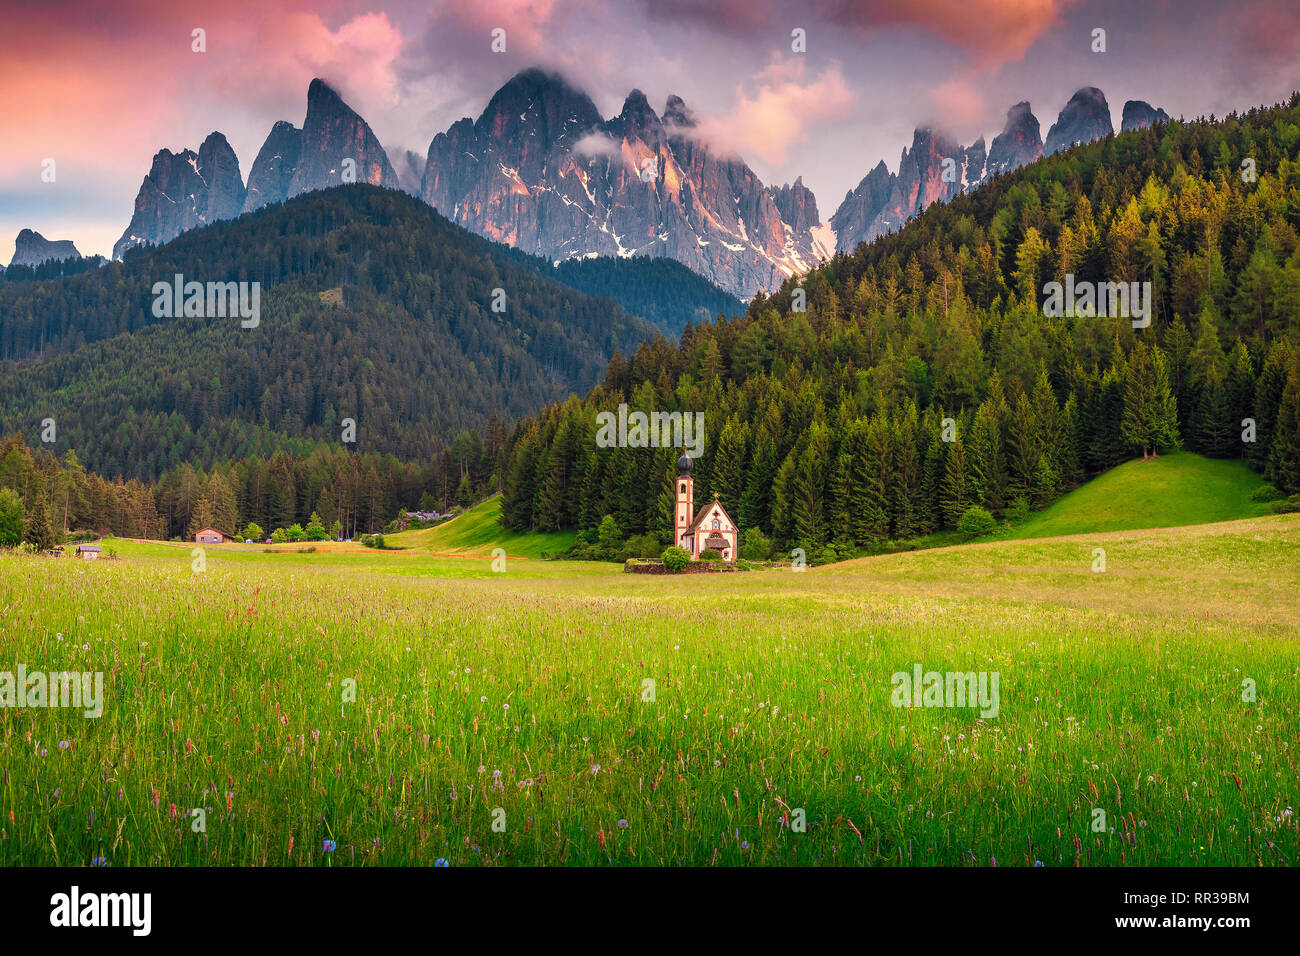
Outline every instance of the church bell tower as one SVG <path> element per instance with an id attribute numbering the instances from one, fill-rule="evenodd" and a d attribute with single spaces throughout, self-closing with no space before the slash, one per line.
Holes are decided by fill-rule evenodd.
<path id="1" fill-rule="evenodd" d="M 693 519 L 693 480 L 690 474 L 692 466 L 692 459 L 684 454 L 677 462 L 675 521 L 675 544 L 685 548 L 694 557 L 693 541 L 682 541 Z"/>

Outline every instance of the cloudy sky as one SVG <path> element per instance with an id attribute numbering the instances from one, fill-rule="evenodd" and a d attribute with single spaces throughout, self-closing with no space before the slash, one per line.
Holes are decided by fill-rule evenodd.
<path id="1" fill-rule="evenodd" d="M 1143 99 L 1187 118 L 1278 102 L 1300 87 L 1300 4 L 1287 0 L 779 0 L 221 0 L 0 0 L 0 264 L 9 262 L 18 230 L 30 226 L 51 239 L 73 239 L 82 253 L 108 254 L 130 218 L 135 194 L 156 150 L 196 148 L 212 129 L 225 133 L 246 175 L 272 123 L 283 118 L 302 125 L 308 82 L 320 75 L 365 117 L 390 152 L 407 147 L 424 156 L 432 136 L 463 116 L 477 117 L 494 91 L 518 70 L 537 65 L 557 70 L 588 93 L 605 116 L 616 114 L 629 90 L 640 87 L 657 109 L 675 92 L 704 119 L 710 137 L 745 158 L 765 182 L 803 181 L 815 191 L 823 219 L 880 158 L 893 170 L 916 125 L 932 122 L 966 143 L 999 132 L 1010 104 L 1028 98 L 1045 134 L 1074 89 L 1091 84 L 1105 91 L 1117 127 L 1125 99 Z M 491 52 L 491 33 L 506 30 L 506 53 Z M 792 52 L 794 29 L 806 31 L 806 53 Z M 1096 28 L 1106 30 L 1106 53 L 1091 51 Z M 206 31 L 206 53 L 192 51 L 194 29 Z M 41 181 L 46 159 L 55 159 L 55 182 Z"/>

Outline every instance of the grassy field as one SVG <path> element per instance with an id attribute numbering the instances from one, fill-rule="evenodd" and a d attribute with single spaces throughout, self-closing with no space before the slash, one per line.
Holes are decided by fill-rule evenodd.
<path id="1" fill-rule="evenodd" d="M 1162 456 L 1148 461 L 1133 460 L 1102 474 L 1014 527 L 1006 537 L 1018 539 L 1074 534 L 1086 532 L 1170 527 L 1217 522 L 1271 514 L 1270 503 L 1250 501 L 1251 495 L 1265 483 L 1245 462 L 1210 458 L 1186 452 Z"/>
<path id="2" fill-rule="evenodd" d="M 622 575 L 613 564 L 519 561 L 494 574 L 488 562 L 408 552 L 299 554 L 211 548 L 197 573 L 188 547 L 118 543 L 120 560 L 91 563 L 0 554 L 0 669 L 104 672 L 103 717 L 50 708 L 0 709 L 0 864 L 466 865 L 524 864 L 1293 865 L 1300 861 L 1297 778 L 1300 721 L 1300 516 L 1279 516 L 1197 527 L 991 543 L 871 558 L 816 569 L 682 577 Z M 893 707 L 891 674 L 923 670 L 998 672 L 998 716 L 982 720 L 973 708 Z M 1093 572 L 1095 548 L 1106 550 L 1106 572 Z"/>
<path id="3" fill-rule="evenodd" d="M 504 549 L 507 559 L 548 557 L 568 550 L 574 543 L 575 533 L 570 531 L 546 534 L 515 534 L 504 531 L 500 526 L 501 500 L 497 495 L 449 521 L 431 528 L 397 533 L 386 537 L 386 543 L 392 547 L 408 548 L 440 554 L 489 557 L 496 548 Z"/>

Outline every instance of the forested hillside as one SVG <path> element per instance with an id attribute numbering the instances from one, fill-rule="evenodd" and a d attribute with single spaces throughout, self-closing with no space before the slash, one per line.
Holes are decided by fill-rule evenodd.
<path id="1" fill-rule="evenodd" d="M 623 258 L 602 257 L 564 260 L 554 267 L 553 275 L 557 280 L 588 295 L 610 298 L 625 311 L 648 320 L 669 336 L 677 338 L 687 325 L 711 321 L 718 315 L 739 315 L 746 309 L 743 303 L 676 260 L 664 257 L 652 258 L 635 256 Z"/>
<path id="2" fill-rule="evenodd" d="M 609 513 L 624 534 L 656 533 L 669 541 L 674 449 L 597 448 L 595 414 L 626 401 L 633 409 L 706 413 L 706 449 L 694 469 L 697 502 L 716 494 L 744 529 L 760 528 L 784 546 L 906 538 L 949 527 L 973 504 L 999 515 L 1045 506 L 1066 490 L 1127 459 L 1179 447 L 1218 457 L 1244 457 L 1282 491 L 1300 492 L 1300 96 L 1286 105 L 1189 123 L 1171 122 L 1059 153 L 928 210 L 899 232 L 837 258 L 766 299 L 756 298 L 744 317 L 687 328 L 679 347 L 656 341 L 612 362 L 602 385 L 521 423 L 511 439 L 502 519 L 510 529 L 594 528 Z M 1128 318 L 1048 318 L 1043 309 L 1044 285 L 1069 273 L 1079 282 L 1151 282 L 1154 300 L 1150 325 L 1139 329 Z"/>
<path id="3" fill-rule="evenodd" d="M 485 428 L 491 415 L 515 418 L 600 379 L 610 355 L 653 336 L 648 323 L 543 276 L 536 262 L 522 262 L 509 250 L 455 227 L 412 196 L 361 185 L 320 192 L 184 234 L 165 246 L 132 252 L 124 261 L 68 278 L 0 283 L 0 431 L 36 437 L 47 417 L 57 422 L 56 451 L 75 448 L 85 466 L 105 474 L 152 478 L 185 462 L 201 468 L 239 456 L 298 450 L 341 440 L 343 418 L 356 422 L 356 450 L 390 452 L 411 460 L 431 460 L 459 431 Z M 196 282 L 260 281 L 261 315 L 257 328 L 242 328 L 238 318 L 155 317 L 152 286 L 177 274 Z"/>

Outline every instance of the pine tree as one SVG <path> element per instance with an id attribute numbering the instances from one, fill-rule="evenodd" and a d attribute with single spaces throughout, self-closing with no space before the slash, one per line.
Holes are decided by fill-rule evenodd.
<path id="1" fill-rule="evenodd" d="M 208 482 L 204 496 L 208 500 L 213 527 L 227 535 L 234 534 L 238 526 L 238 516 L 235 496 L 229 484 L 219 471 L 214 471 Z"/>
<path id="2" fill-rule="evenodd" d="M 1157 454 L 1159 450 L 1176 447 L 1178 443 L 1177 415 L 1163 354 L 1159 348 L 1149 349 L 1144 342 L 1139 342 L 1130 359 L 1124 384 L 1121 433 L 1126 444 L 1130 449 L 1141 452 L 1144 460 Z"/>
<path id="3" fill-rule="evenodd" d="M 773 484 L 778 468 L 775 444 L 770 436 L 765 431 L 756 435 L 753 460 L 746 476 L 745 490 L 742 496 L 739 517 L 742 527 L 772 528 L 771 513 L 771 499 Z"/>
<path id="4" fill-rule="evenodd" d="M 1286 384 L 1282 395 L 1270 452 L 1269 465 L 1266 476 L 1280 490 L 1288 494 L 1300 494 L 1300 349 L 1295 349 L 1292 353 Z"/>
<path id="5" fill-rule="evenodd" d="M 919 501 L 922 495 L 923 469 L 922 454 L 918 446 L 920 432 L 917 407 L 913 403 L 909 403 L 886 424 L 889 454 L 893 463 L 892 478 L 887 491 L 892 530 L 895 536 L 906 539 L 921 533 L 922 523 L 919 508 Z"/>
<path id="6" fill-rule="evenodd" d="M 1231 457 L 1239 445 L 1237 441 L 1238 431 L 1234 426 L 1229 397 L 1222 375 L 1216 366 L 1211 366 L 1207 378 L 1201 387 L 1191 425 L 1195 448 L 1203 454 L 1211 457 L 1222 458 Z"/>
<path id="7" fill-rule="evenodd" d="M 56 541 L 54 530 L 50 519 L 48 495 L 42 486 L 27 505 L 23 535 L 23 541 L 41 550 L 52 548 Z"/>
<path id="8" fill-rule="evenodd" d="M 964 444 L 959 440 L 950 445 L 944 463 L 944 473 L 940 488 L 940 510 L 944 525 L 955 528 L 962 515 L 972 504 L 968 486 L 967 458 Z"/>
<path id="9" fill-rule="evenodd" d="M 726 421 L 716 445 L 713 463 L 713 489 L 725 509 L 731 514 L 739 514 L 745 487 L 746 467 L 746 447 L 749 429 L 747 425 L 738 421 L 734 415 Z"/>
<path id="10" fill-rule="evenodd" d="M 829 435 L 826 426 L 820 423 L 814 423 L 802 452 L 798 456 L 787 489 L 790 501 L 793 539 L 801 546 L 811 551 L 818 549 L 829 540 L 826 517 L 825 464 L 829 451 Z"/>
<path id="11" fill-rule="evenodd" d="M 1250 354 L 1244 343 L 1239 338 L 1230 357 L 1225 385 L 1227 398 L 1231 436 L 1229 444 L 1225 448 L 1225 453 L 1234 457 L 1246 457 L 1250 448 L 1240 440 L 1244 419 L 1251 417 L 1256 383 L 1254 369 Z"/>
<path id="12" fill-rule="evenodd" d="M 1253 408 L 1253 414 L 1256 424 L 1255 442 L 1248 446 L 1252 467 L 1266 472 L 1270 459 L 1271 445 L 1283 392 L 1286 386 L 1289 355 L 1285 343 L 1278 342 L 1270 348 L 1256 385 Z"/>
<path id="13" fill-rule="evenodd" d="M 186 535 L 192 540 L 198 532 L 207 529 L 221 530 L 216 525 L 212 505 L 205 493 L 198 500 L 191 512 L 191 519 Z M 232 533 L 228 531 L 224 533 Z"/>

